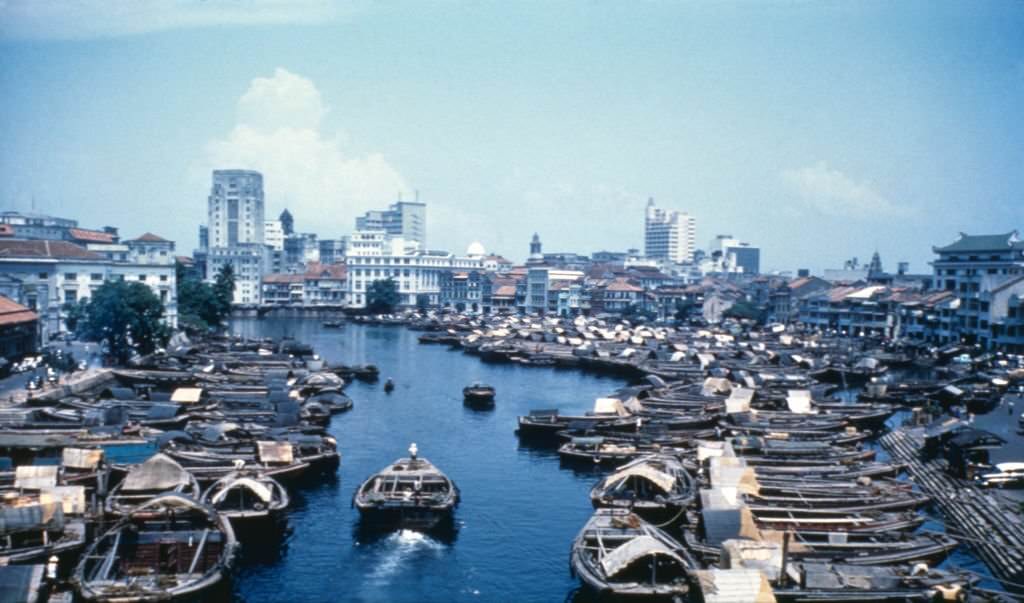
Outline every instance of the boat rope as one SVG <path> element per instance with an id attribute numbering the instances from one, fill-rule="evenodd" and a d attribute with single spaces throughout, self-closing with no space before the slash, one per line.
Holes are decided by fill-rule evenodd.
<path id="1" fill-rule="evenodd" d="M 672 524 L 688 509 L 685 505 L 680 507 L 680 511 L 673 517 L 667 521 L 661 524 L 652 524 L 653 527 L 660 529 Z"/>
<path id="2" fill-rule="evenodd" d="M 1009 586 L 1019 588 L 1024 588 L 1024 584 L 1010 581 L 988 574 L 981 573 L 977 571 L 954 565 L 952 565 L 948 568 L 953 571 L 973 575 L 980 578 L 997 582 L 1005 586 Z M 1021 600 L 1021 595 L 1015 595 L 1011 593 L 998 593 L 1001 595 L 1014 597 L 1017 600 Z"/>

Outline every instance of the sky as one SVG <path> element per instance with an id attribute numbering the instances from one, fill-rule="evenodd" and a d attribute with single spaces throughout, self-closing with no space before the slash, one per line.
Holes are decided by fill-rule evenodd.
<path id="1" fill-rule="evenodd" d="M 288 207 L 299 229 L 333 239 L 351 232 L 357 214 L 417 195 L 428 206 L 427 246 L 462 253 L 472 240 L 515 260 L 525 259 L 531 234 L 539 233 L 547 252 L 641 249 L 646 200 L 696 216 L 698 246 L 705 248 L 716 234 L 728 234 L 761 247 L 763 270 L 830 269 L 855 256 L 865 263 L 876 249 L 889 270 L 904 259 L 914 272 L 928 272 L 932 246 L 950 243 L 961 233 L 992 233 L 1024 228 L 1024 2 L 612 2 L 395 1 L 386 3 L 297 0 L 0 0 L 0 208 L 76 217 L 84 227 L 118 226 L 126 237 L 150 231 L 176 241 L 179 254 L 190 254 L 204 221 L 212 168 L 248 168 L 264 173 L 267 218 Z"/>

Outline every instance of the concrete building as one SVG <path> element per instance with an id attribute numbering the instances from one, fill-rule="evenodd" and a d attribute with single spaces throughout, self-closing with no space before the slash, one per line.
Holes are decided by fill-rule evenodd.
<path id="1" fill-rule="evenodd" d="M 656 208 L 653 198 L 648 201 L 645 214 L 645 254 L 648 258 L 664 260 L 679 263 L 692 260 L 695 249 L 696 226 L 694 218 L 686 213 L 672 210 L 667 210 Z"/>
<path id="2" fill-rule="evenodd" d="M 264 271 L 270 263 L 269 250 L 264 244 L 265 226 L 263 180 L 259 172 L 244 170 L 215 170 L 213 174 L 211 192 L 208 198 L 208 245 L 206 257 L 206 281 L 213 281 L 219 270 L 226 264 L 231 264 L 235 272 L 236 284 L 233 304 L 260 304 L 261 280 Z"/>
<path id="3" fill-rule="evenodd" d="M 347 268 L 347 304 L 352 307 L 361 308 L 367 305 L 366 291 L 374 281 L 391 278 L 398 284 L 401 305 L 412 307 L 416 305 L 418 296 L 424 295 L 430 306 L 439 306 L 441 296 L 441 280 L 447 272 L 483 270 L 483 257 L 478 255 L 473 257 L 458 257 L 451 253 L 440 251 L 425 251 L 399 237 L 389 237 L 385 231 L 359 231 L 350 236 L 346 243 L 345 264 Z"/>
<path id="4" fill-rule="evenodd" d="M 274 251 L 284 251 L 284 246 L 285 236 L 281 220 L 267 220 L 264 224 L 264 243 Z"/>
<path id="5" fill-rule="evenodd" d="M 533 266 L 528 268 L 526 278 L 526 296 L 523 310 L 528 313 L 547 314 L 562 316 L 572 316 L 581 313 L 583 308 L 582 299 L 584 279 L 585 275 L 582 271 L 557 269 L 544 266 Z"/>
<path id="6" fill-rule="evenodd" d="M 208 211 L 209 247 L 232 247 L 239 244 L 263 244 L 265 223 L 263 182 L 262 175 L 258 172 L 246 170 L 214 170 L 211 192 L 208 198 Z"/>
<path id="7" fill-rule="evenodd" d="M 319 263 L 324 264 L 343 263 L 346 249 L 346 241 L 343 239 L 319 239 Z"/>
<path id="8" fill-rule="evenodd" d="M 283 272 L 302 272 L 309 263 L 320 262 L 320 248 L 318 238 L 315 233 L 293 233 L 284 237 Z"/>
<path id="9" fill-rule="evenodd" d="M 934 271 L 934 288 L 953 292 L 960 304 L 955 309 L 955 318 L 949 339 L 991 347 L 997 339 L 1005 340 L 1009 337 L 1003 324 L 1008 318 L 1010 299 L 1018 291 L 1015 283 L 1024 272 L 1024 243 L 1016 230 L 1004 234 L 988 235 L 970 235 L 962 233 L 957 241 L 945 246 L 932 248 L 938 257 L 932 263 Z"/>
<path id="10" fill-rule="evenodd" d="M 102 254 L 65 241 L 35 240 L 0 240 L 0 273 L 6 276 L 5 289 L 15 301 L 38 313 L 42 337 L 46 340 L 50 334 L 64 331 L 62 305 L 91 297 L 93 291 L 105 282 L 113 280 L 138 281 L 148 285 L 164 304 L 166 324 L 177 327 L 176 274 L 172 242 L 148 234 L 127 242 L 129 252 L 127 261 L 112 260 Z"/>
<path id="11" fill-rule="evenodd" d="M 383 231 L 392 237 L 399 237 L 407 241 L 417 243 L 421 249 L 426 249 L 426 205 L 417 200 L 412 202 L 399 200 L 384 210 L 373 210 L 366 212 L 363 216 L 357 217 L 355 227 L 357 231 Z"/>

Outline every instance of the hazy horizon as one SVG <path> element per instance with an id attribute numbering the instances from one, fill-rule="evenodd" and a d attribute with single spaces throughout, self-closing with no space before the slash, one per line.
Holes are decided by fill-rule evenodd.
<path id="1" fill-rule="evenodd" d="M 864 262 L 878 249 L 888 270 L 907 259 L 913 272 L 927 272 L 932 246 L 953 242 L 959 232 L 992 233 L 1024 228 L 1020 194 L 1024 181 L 1024 3 L 551 3 L 338 3 L 322 0 L 169 2 L 154 0 L 131 3 L 10 0 L 0 5 L 0 137 L 0 208 L 76 217 L 84 227 L 118 226 L 126 238 L 150 231 L 176 241 L 180 255 L 192 253 L 198 225 L 205 222 L 211 169 L 252 168 L 264 173 L 268 220 L 288 207 L 299 229 L 333 239 L 351 232 L 355 215 L 417 194 L 427 205 L 427 246 L 462 253 L 474 239 L 514 260 L 525 259 L 532 232 L 539 232 L 546 252 L 642 249 L 643 207 L 650 196 L 662 207 L 686 211 L 697 218 L 697 245 L 703 249 L 716 234 L 727 233 L 761 248 L 763 271 L 837 268 L 854 255 Z"/>

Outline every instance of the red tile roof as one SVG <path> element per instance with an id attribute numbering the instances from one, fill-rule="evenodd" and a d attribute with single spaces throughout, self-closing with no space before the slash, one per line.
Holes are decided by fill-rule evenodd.
<path id="1" fill-rule="evenodd" d="M 68 231 L 73 240 L 91 243 L 115 243 L 115 237 L 113 234 L 105 232 L 78 228 L 70 228 Z"/>
<path id="2" fill-rule="evenodd" d="M 26 307 L 21 305 L 6 297 L 0 295 L 0 326 L 19 324 L 30 322 L 38 320 L 38 315 Z"/>
<path id="3" fill-rule="evenodd" d="M 300 283 L 304 281 L 306 275 L 300 274 L 279 274 L 278 273 L 265 275 L 262 279 L 263 284 L 281 284 Z"/>
<path id="4" fill-rule="evenodd" d="M 164 243 L 171 242 L 161 237 L 149 232 L 147 232 L 135 239 L 132 239 L 132 241 L 143 242 Z"/>
<path id="5" fill-rule="evenodd" d="M 307 279 L 324 279 L 345 280 L 347 277 L 347 265 L 339 263 L 324 264 L 320 263 L 312 262 L 308 264 L 304 277 Z"/>
<path id="6" fill-rule="evenodd" d="M 627 280 L 622 278 L 616 278 L 605 288 L 609 291 L 622 292 L 643 292 L 644 288 L 631 283 Z"/>
<path id="7" fill-rule="evenodd" d="M 83 247 L 66 241 L 50 240 L 1 240 L 0 245 L 0 258 L 33 258 L 103 260 L 103 256 L 88 250 Z"/>

